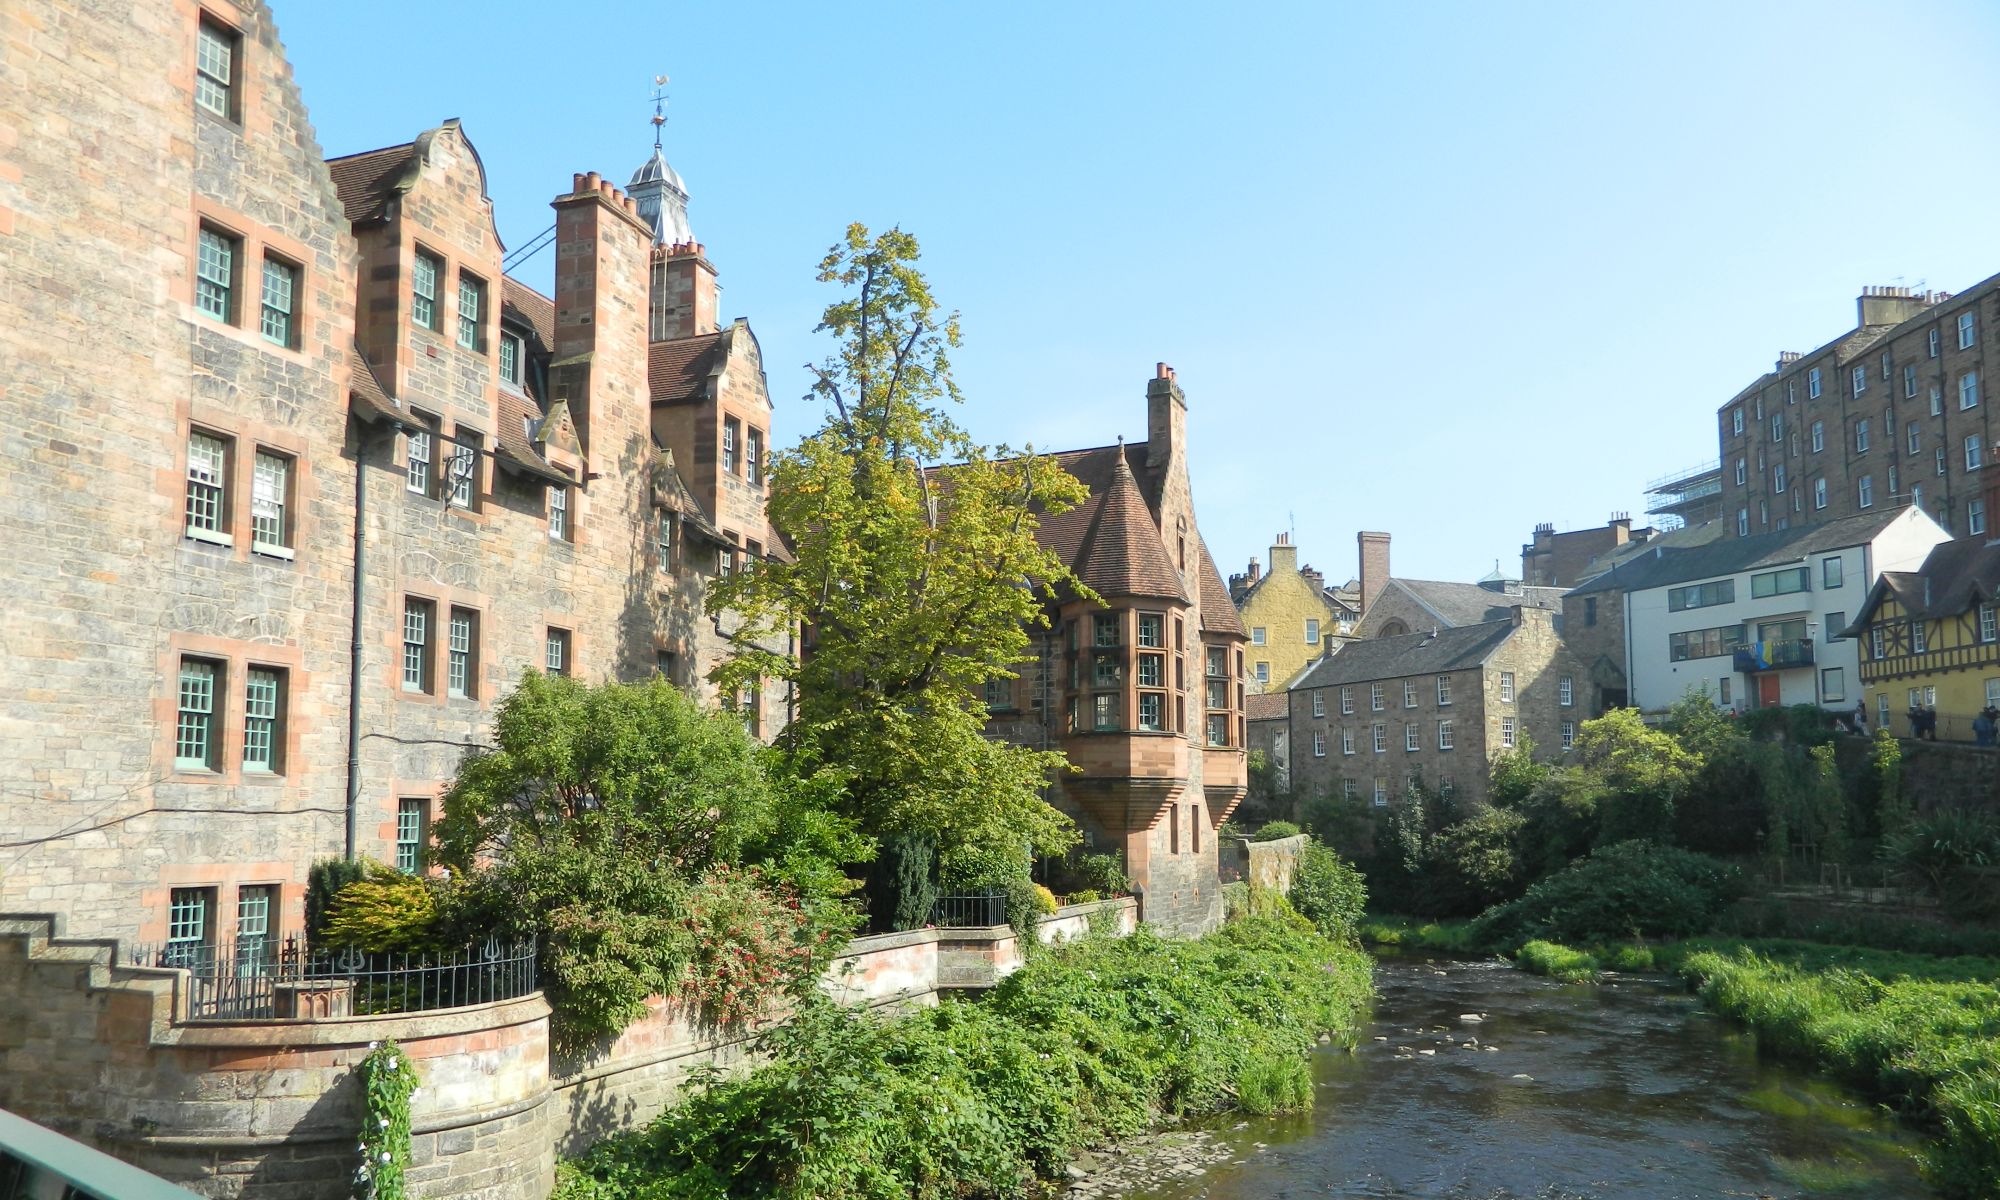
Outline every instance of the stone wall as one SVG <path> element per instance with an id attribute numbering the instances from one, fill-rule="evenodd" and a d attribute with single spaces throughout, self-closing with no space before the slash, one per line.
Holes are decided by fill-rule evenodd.
<path id="1" fill-rule="evenodd" d="M 1917 812 L 1926 814 L 1940 809 L 1963 808 L 1994 810 L 2000 793 L 2000 751 L 1961 743 L 1920 741 L 1899 738 L 1902 754 L 1902 786 Z M 1843 738 L 1835 744 L 1842 778 L 1854 779 L 1866 771 L 1871 744 L 1869 739 Z"/>
<path id="2" fill-rule="evenodd" d="M 1292 877 L 1300 855 L 1310 839 L 1308 835 L 1300 835 L 1268 841 L 1255 841 L 1239 838 L 1229 839 L 1221 849 L 1220 862 L 1223 882 L 1246 882 L 1254 887 L 1274 889 L 1281 892 L 1289 892 Z"/>

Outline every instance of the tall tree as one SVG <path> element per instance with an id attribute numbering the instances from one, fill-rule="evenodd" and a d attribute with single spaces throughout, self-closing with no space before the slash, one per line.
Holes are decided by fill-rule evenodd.
<path id="1" fill-rule="evenodd" d="M 715 583 L 708 600 L 710 612 L 736 614 L 735 653 L 716 678 L 732 691 L 762 677 L 790 681 L 799 700 L 783 744 L 807 768 L 832 767 L 843 776 L 850 813 L 873 834 L 922 833 L 936 837 L 944 864 L 977 853 L 1060 850 L 1074 838 L 1073 827 L 1043 799 L 1049 776 L 1067 765 L 1063 755 L 986 738 L 983 687 L 1023 663 L 1053 588 L 1082 589 L 1061 559 L 1035 541 L 1038 514 L 1066 511 L 1086 498 L 1084 487 L 1049 457 L 980 446 L 948 414 L 962 398 L 951 376 L 950 354 L 960 343 L 958 315 L 941 310 L 917 264 L 919 243 L 899 228 L 874 236 L 857 223 L 820 263 L 819 280 L 842 289 L 817 328 L 832 335 L 837 348 L 814 372 L 810 395 L 828 408 L 824 425 L 793 450 L 772 456 L 768 509 L 792 561 L 765 560 Z M 765 650 L 757 642 L 804 628 L 805 651 L 795 658 Z"/>

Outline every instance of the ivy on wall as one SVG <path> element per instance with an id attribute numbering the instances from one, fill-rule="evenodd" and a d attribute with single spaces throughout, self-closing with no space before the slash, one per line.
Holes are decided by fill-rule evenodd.
<path id="1" fill-rule="evenodd" d="M 356 1200 L 407 1200 L 405 1173 L 411 1158 L 411 1101 L 420 1089 L 414 1062 L 392 1040 L 371 1045 L 371 1051 L 357 1067 L 363 1089 L 364 1112 L 357 1150 L 362 1159 L 353 1180 Z"/>

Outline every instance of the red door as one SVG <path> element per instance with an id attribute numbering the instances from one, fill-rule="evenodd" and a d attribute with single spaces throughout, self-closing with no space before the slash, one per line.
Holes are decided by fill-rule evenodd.
<path id="1" fill-rule="evenodd" d="M 1763 708 L 1774 707 L 1780 705 L 1780 680 L 1774 672 L 1757 676 L 1758 694 L 1758 707 Z"/>

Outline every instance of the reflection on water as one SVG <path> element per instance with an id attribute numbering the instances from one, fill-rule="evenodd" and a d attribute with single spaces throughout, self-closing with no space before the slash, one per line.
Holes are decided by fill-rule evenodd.
<path id="1" fill-rule="evenodd" d="M 1698 1008 L 1693 999 L 1656 980 L 1624 976 L 1597 987 L 1556 984 L 1500 964 L 1415 956 L 1380 961 L 1375 1020 L 1352 1055 L 1333 1047 L 1317 1056 L 1317 1108 L 1309 1114 L 1236 1123 L 1221 1132 L 1237 1151 L 1232 1164 L 1128 1196 L 1170 1200 L 1300 1197 L 1446 1197 L 1467 1200 L 1850 1196 L 1881 1200 L 1929 1197 L 1909 1155 L 1913 1143 L 1885 1116 L 1845 1090 L 1757 1057 L 1754 1039 Z"/>

